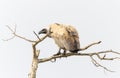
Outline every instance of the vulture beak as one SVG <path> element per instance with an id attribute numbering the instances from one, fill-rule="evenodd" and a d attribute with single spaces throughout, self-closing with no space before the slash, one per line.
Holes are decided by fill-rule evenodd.
<path id="1" fill-rule="evenodd" d="M 47 29 L 43 29 L 37 33 L 40 35 L 41 34 L 47 34 Z"/>

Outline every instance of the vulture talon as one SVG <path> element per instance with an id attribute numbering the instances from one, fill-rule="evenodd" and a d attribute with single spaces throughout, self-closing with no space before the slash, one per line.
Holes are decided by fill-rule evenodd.
<path id="1" fill-rule="evenodd" d="M 52 55 L 55 56 L 62 54 L 60 53 L 58 53 L 56 54 Z"/>

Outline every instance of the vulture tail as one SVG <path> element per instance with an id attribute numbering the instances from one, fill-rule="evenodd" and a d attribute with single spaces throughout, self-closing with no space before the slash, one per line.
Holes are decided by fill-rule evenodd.
<path id="1" fill-rule="evenodd" d="M 69 51 L 73 53 L 78 53 L 78 51 L 80 51 L 79 43 L 75 40 L 74 39 L 74 44 L 73 45 L 74 49 L 72 50 Z"/>

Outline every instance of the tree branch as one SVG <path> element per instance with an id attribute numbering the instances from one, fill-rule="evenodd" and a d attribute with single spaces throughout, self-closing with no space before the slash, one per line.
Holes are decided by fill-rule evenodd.
<path id="1" fill-rule="evenodd" d="M 100 41 L 96 42 L 90 44 L 83 48 L 80 48 L 80 52 L 81 51 L 85 50 L 94 45 L 99 44 L 102 42 Z"/>
<path id="2" fill-rule="evenodd" d="M 12 39 L 16 37 L 17 37 L 29 42 L 36 42 L 36 41 L 28 39 L 17 34 L 16 33 L 16 25 L 14 29 L 15 30 L 11 29 L 7 24 L 7 28 L 12 32 L 13 36 L 10 38 L 3 41 L 7 41 Z"/>
<path id="3" fill-rule="evenodd" d="M 33 32 L 40 41 L 40 39 L 38 35 L 37 35 L 35 31 L 33 31 Z"/>
<path id="4" fill-rule="evenodd" d="M 107 68 L 99 63 L 91 56 L 92 62 L 96 67 L 101 67 L 106 70 L 110 72 L 115 72 Z"/>
<path id="5" fill-rule="evenodd" d="M 64 56 L 63 54 L 54 56 L 54 55 L 47 58 L 43 58 L 38 60 L 38 63 L 42 63 L 54 60 L 56 61 L 57 58 L 67 57 L 74 56 L 86 56 L 91 57 L 93 64 L 98 67 L 101 67 L 110 72 L 114 72 L 113 71 L 103 66 L 96 61 L 93 57 L 93 56 L 97 56 L 99 58 L 97 59 L 104 60 L 111 60 L 120 59 L 120 57 L 116 57 L 110 58 L 101 57 L 100 54 L 107 54 L 111 53 L 115 54 L 120 55 L 120 53 L 118 52 L 116 52 L 111 50 L 107 50 L 105 51 L 96 52 L 90 53 L 66 53 Z"/>
<path id="6" fill-rule="evenodd" d="M 47 58 L 43 58 L 38 60 L 39 63 L 41 63 L 53 60 L 59 58 L 65 57 L 76 56 L 89 56 L 89 57 L 93 56 L 97 56 L 100 60 L 111 60 L 120 59 L 120 58 L 116 57 L 118 58 L 104 58 L 100 57 L 100 54 L 102 53 L 106 54 L 107 53 L 111 53 L 116 54 L 116 53 L 120 55 L 120 53 L 112 51 L 113 50 L 107 50 L 105 51 L 98 52 L 88 53 L 66 53 L 65 55 L 63 54 L 58 55 L 54 56 L 54 55 Z M 99 56 L 99 57 L 98 57 L 98 56 Z"/>

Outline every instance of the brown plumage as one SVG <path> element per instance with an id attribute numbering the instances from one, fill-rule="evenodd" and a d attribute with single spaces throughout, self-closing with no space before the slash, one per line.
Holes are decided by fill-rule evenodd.
<path id="1" fill-rule="evenodd" d="M 67 51 L 71 51 L 69 52 L 77 53 L 80 49 L 80 45 L 78 33 L 77 31 L 73 26 L 61 24 L 55 23 L 53 25 L 52 23 L 49 27 L 49 29 L 44 29 L 39 32 L 39 34 L 44 33 L 48 34 L 49 37 L 54 39 L 55 42 L 58 46 L 60 48 L 58 53 L 57 54 L 57 55 L 61 53 L 60 50 L 63 49 L 64 51 L 64 55 L 66 52 Z"/>

